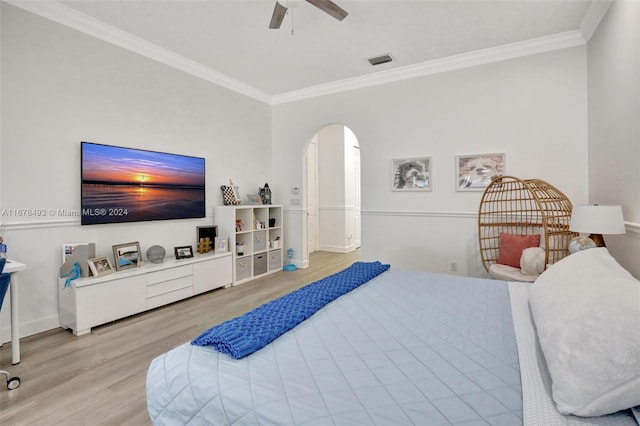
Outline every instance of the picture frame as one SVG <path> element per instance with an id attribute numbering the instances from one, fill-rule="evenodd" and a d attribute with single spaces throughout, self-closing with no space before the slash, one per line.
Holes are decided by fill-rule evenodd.
<path id="1" fill-rule="evenodd" d="M 499 177 L 504 175 L 506 155 L 503 153 L 492 153 L 490 154 L 460 155 L 455 157 L 455 179 L 456 191 L 466 192 L 471 191 L 484 191 L 491 181 Z"/>
<path id="2" fill-rule="evenodd" d="M 192 246 L 181 246 L 177 247 L 174 247 L 175 258 L 177 259 L 181 259 L 192 258 L 194 255 Z"/>
<path id="3" fill-rule="evenodd" d="M 428 192 L 432 190 L 432 158 L 428 156 L 422 156 L 418 157 L 396 158 L 391 159 L 391 190 L 400 192 L 413 191 Z"/>
<path id="4" fill-rule="evenodd" d="M 140 266 L 142 257 L 139 242 L 131 242 L 129 243 L 121 244 L 112 246 L 115 266 L 117 271 L 133 268 Z"/>
<path id="5" fill-rule="evenodd" d="M 211 226 L 197 226 L 196 230 L 197 234 L 197 242 L 201 242 L 204 239 L 209 238 L 212 244 L 217 236 L 217 225 L 213 225 Z"/>
<path id="6" fill-rule="evenodd" d="M 226 253 L 228 250 L 228 237 L 216 237 L 215 240 L 215 245 L 214 252 L 217 253 Z"/>
<path id="7" fill-rule="evenodd" d="M 114 269 L 110 259 L 106 256 L 99 257 L 93 258 L 87 260 L 90 269 L 94 277 L 101 277 L 113 273 Z"/>
<path id="8" fill-rule="evenodd" d="M 250 205 L 259 205 L 263 204 L 260 195 L 256 194 L 247 194 L 247 198 Z"/>

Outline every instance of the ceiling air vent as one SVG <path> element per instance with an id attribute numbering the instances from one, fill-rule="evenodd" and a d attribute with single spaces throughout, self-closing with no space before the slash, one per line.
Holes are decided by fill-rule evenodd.
<path id="1" fill-rule="evenodd" d="M 393 61 L 393 59 L 390 54 L 386 54 L 376 57 L 370 58 L 367 60 L 371 63 L 370 64 L 374 66 L 386 63 Z"/>

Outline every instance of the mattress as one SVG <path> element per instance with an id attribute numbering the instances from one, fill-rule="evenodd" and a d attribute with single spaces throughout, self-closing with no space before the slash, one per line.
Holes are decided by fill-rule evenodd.
<path id="1" fill-rule="evenodd" d="M 509 288 L 507 282 L 392 269 L 326 306 L 301 324 L 250 356 L 236 360 L 209 347 L 197 347 L 186 343 L 153 360 L 147 375 L 147 398 L 149 414 L 155 425 L 374 424 L 417 424 L 421 425 L 464 424 L 518 425 L 524 422 L 520 361 L 512 314 Z M 636 424 L 627 416 L 619 416 L 620 424 Z M 537 408 L 525 400 L 525 408 Z M 519 312 L 523 304 L 516 302 Z"/>

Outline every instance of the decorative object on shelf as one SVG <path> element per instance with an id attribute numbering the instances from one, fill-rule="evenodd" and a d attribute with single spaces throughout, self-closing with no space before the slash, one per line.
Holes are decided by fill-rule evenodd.
<path id="1" fill-rule="evenodd" d="M 504 175 L 505 171 L 505 154 L 500 153 L 496 154 L 466 155 L 456 157 L 456 191 L 484 191 L 491 182 Z"/>
<path id="2" fill-rule="evenodd" d="M 239 257 L 240 256 L 244 255 L 244 244 L 240 242 L 236 243 L 236 253 Z"/>
<path id="3" fill-rule="evenodd" d="M 236 218 L 235 223 L 236 232 L 241 232 L 243 229 L 243 223 L 241 219 L 237 219 Z"/>
<path id="4" fill-rule="evenodd" d="M 593 205 L 575 206 L 572 211 L 569 229 L 572 231 L 582 233 L 590 233 L 589 238 L 594 241 L 596 247 L 606 247 L 602 234 L 623 234 L 626 232 L 621 205 L 601 205 L 595 204 Z"/>
<path id="5" fill-rule="evenodd" d="M 254 205 L 259 205 L 263 204 L 263 203 L 260 196 L 257 194 L 248 194 L 247 197 L 249 204 Z"/>
<path id="6" fill-rule="evenodd" d="M 268 183 L 265 183 L 264 187 L 259 187 L 259 195 L 262 202 L 261 204 L 268 204 L 268 205 L 272 204 L 271 199 L 272 194 L 270 189 Z M 257 203 L 255 204 L 259 204 L 261 203 Z"/>
<path id="7" fill-rule="evenodd" d="M 174 247 L 175 257 L 176 259 L 180 259 L 191 258 L 194 256 L 192 246 L 181 246 L 177 247 Z"/>
<path id="8" fill-rule="evenodd" d="M 269 245 L 271 249 L 278 249 L 280 246 L 280 238 L 278 235 L 275 239 L 271 240 Z"/>
<path id="9" fill-rule="evenodd" d="M 568 247 L 569 253 L 571 254 L 575 253 L 579 251 L 597 247 L 595 242 L 591 238 L 582 236 L 578 236 L 570 240 Z"/>
<path id="10" fill-rule="evenodd" d="M 269 228 L 274 228 L 276 225 L 276 218 L 270 218 L 269 221 Z"/>
<path id="11" fill-rule="evenodd" d="M 94 258 L 88 260 L 89 266 L 92 272 L 95 277 L 99 277 L 110 274 L 114 272 L 113 266 L 109 258 L 105 256 Z"/>
<path id="12" fill-rule="evenodd" d="M 197 226 L 197 231 L 198 253 L 205 253 L 211 250 L 211 246 L 217 236 L 217 225 L 211 226 Z M 206 243 L 205 239 L 208 239 L 208 250 L 205 251 L 201 251 L 200 242 L 205 242 Z M 204 250 L 206 247 L 206 245 L 201 248 Z"/>
<path id="13" fill-rule="evenodd" d="M 292 262 L 293 256 L 293 250 L 294 249 L 290 248 L 287 251 L 287 255 L 288 263 L 282 268 L 286 271 L 293 271 L 297 270 L 297 266 Z"/>
<path id="14" fill-rule="evenodd" d="M 75 264 L 77 263 L 80 268 L 80 276 L 85 277 L 89 277 L 92 273 L 92 272 L 87 261 L 92 258 L 96 258 L 95 243 L 88 243 L 82 242 L 80 243 L 66 243 L 62 245 L 62 265 L 59 272 L 60 276 L 66 275 L 73 270 Z"/>
<path id="15" fill-rule="evenodd" d="M 116 270 L 119 271 L 140 266 L 141 262 L 141 251 L 139 242 L 131 242 L 129 243 L 121 244 L 112 246 Z"/>
<path id="16" fill-rule="evenodd" d="M 215 252 L 218 253 L 223 253 L 228 251 L 228 237 L 216 237 L 215 240 Z"/>
<path id="17" fill-rule="evenodd" d="M 80 267 L 78 263 L 79 262 L 73 262 L 73 265 L 71 270 L 65 274 L 61 275 L 60 278 L 66 278 L 65 282 L 64 287 L 69 287 L 72 280 L 73 280 L 77 279 L 80 275 Z"/>
<path id="18" fill-rule="evenodd" d="M 197 251 L 202 254 L 207 253 L 212 250 L 212 240 L 208 237 L 204 237 L 199 240 L 197 244 Z"/>
<path id="19" fill-rule="evenodd" d="M 153 245 L 147 249 L 146 254 L 148 260 L 152 263 L 163 263 L 166 254 L 166 250 L 161 246 L 157 245 Z"/>
<path id="20" fill-rule="evenodd" d="M 392 159 L 392 191 L 432 191 L 432 164 L 431 157 L 417 157 L 411 158 Z"/>
<path id="21" fill-rule="evenodd" d="M 221 190 L 223 197 L 223 201 L 225 205 L 237 205 L 241 204 L 241 202 L 238 187 L 233 184 L 231 179 L 228 186 L 222 185 Z"/>

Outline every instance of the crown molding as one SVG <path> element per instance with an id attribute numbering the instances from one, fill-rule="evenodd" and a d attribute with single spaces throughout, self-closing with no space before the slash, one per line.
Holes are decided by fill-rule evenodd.
<path id="1" fill-rule="evenodd" d="M 591 2 L 579 29 L 586 41 L 589 41 L 594 32 L 612 4 L 614 0 L 595 0 Z"/>
<path id="2" fill-rule="evenodd" d="M 7 0 L 6 3 L 84 33 L 169 66 L 265 103 L 271 104 L 271 96 L 268 94 L 240 81 L 205 66 L 197 62 L 117 28 L 55 1 L 29 1 Z"/>
<path id="3" fill-rule="evenodd" d="M 115 45 L 184 72 L 267 104 L 274 105 L 321 96 L 378 85 L 500 61 L 586 44 L 584 34 L 588 26 L 586 22 L 594 22 L 591 34 L 611 3 L 611 0 L 593 1 L 581 27 L 581 31 L 576 30 L 529 40 L 452 56 L 362 76 L 345 79 L 275 95 L 271 95 L 256 88 L 127 32 L 112 26 L 55 1 L 34 1 L 4 0 L 9 4 Z"/>
<path id="4" fill-rule="evenodd" d="M 447 57 L 358 77 L 351 78 L 314 86 L 273 96 L 273 104 L 279 104 L 321 96 L 398 81 L 480 65 L 577 46 L 585 44 L 585 39 L 578 30 L 548 36 Z"/>

